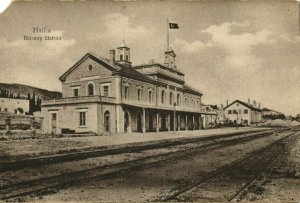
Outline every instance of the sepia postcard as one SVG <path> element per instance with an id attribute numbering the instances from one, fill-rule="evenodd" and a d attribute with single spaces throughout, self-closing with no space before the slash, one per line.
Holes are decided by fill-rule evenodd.
<path id="1" fill-rule="evenodd" d="M 0 201 L 7 202 L 300 202 L 300 0 L 221 0 L 175 1 L 126 1 L 68 0 L 54 1 L 0 0 Z"/>

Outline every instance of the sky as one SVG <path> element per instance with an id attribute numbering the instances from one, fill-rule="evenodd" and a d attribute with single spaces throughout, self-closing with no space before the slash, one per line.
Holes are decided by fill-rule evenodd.
<path id="1" fill-rule="evenodd" d="M 22 1 L 13 2 L 0 16 L 0 82 L 25 84 L 47 89 L 61 91 L 61 84 L 58 78 L 88 52 L 93 52 L 100 56 L 109 58 L 109 50 L 121 45 L 124 36 L 126 43 L 131 48 L 131 60 L 134 65 L 148 62 L 153 59 L 157 62 L 163 62 L 164 54 L 167 44 L 167 18 L 171 22 L 178 23 L 179 30 L 170 30 L 170 45 L 177 55 L 176 60 L 177 68 L 184 73 L 186 83 L 204 93 L 202 101 L 206 104 L 226 105 L 226 100 L 231 102 L 237 99 L 247 102 L 248 98 L 260 102 L 261 106 L 276 110 L 289 115 L 295 115 L 300 113 L 300 47 L 299 24 L 299 3 L 295 1 L 269 1 L 202 1 L 170 2 L 165 1 L 149 2 L 115 2 L 93 1 L 78 2 Z M 46 33 L 33 34 L 33 27 L 52 29 L 45 35 L 62 36 L 61 40 L 47 41 L 24 40 L 24 36 L 42 36 Z"/>

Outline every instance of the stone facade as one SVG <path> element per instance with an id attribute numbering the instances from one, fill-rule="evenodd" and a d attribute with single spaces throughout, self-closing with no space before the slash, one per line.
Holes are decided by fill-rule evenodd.
<path id="1" fill-rule="evenodd" d="M 71 132 L 93 132 L 99 134 L 106 132 L 141 132 L 181 130 L 191 130 L 200 129 L 203 125 L 201 117 L 201 101 L 202 93 L 186 85 L 184 79 L 184 74 L 177 69 L 175 63 L 175 55 L 174 51 L 165 52 L 166 58 L 164 65 L 158 63 L 154 63 L 132 66 L 130 60 L 130 50 L 124 43 L 117 49 L 117 53 L 113 50 L 110 51 L 110 60 L 88 53 L 61 76 L 63 98 L 50 100 L 44 100 L 42 104 L 43 128 L 43 133 L 50 133 L 57 134 Z"/>
<path id="2" fill-rule="evenodd" d="M 262 114 L 261 113 L 261 109 L 254 104 L 252 105 L 251 106 L 250 102 L 246 103 L 239 100 L 237 100 L 233 102 L 225 107 L 224 110 L 226 120 L 235 124 L 237 124 L 235 123 L 249 125 L 260 122 Z"/>

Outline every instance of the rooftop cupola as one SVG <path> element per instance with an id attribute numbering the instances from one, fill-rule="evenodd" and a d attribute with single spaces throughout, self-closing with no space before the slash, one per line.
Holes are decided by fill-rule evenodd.
<path id="1" fill-rule="evenodd" d="M 117 63 L 122 64 L 127 66 L 131 66 L 130 57 L 130 48 L 126 46 L 124 39 L 121 45 L 122 46 L 117 47 L 117 51 L 116 60 Z"/>
<path id="2" fill-rule="evenodd" d="M 174 51 L 172 49 L 165 52 L 165 58 L 164 65 L 172 69 L 177 69 L 175 59 L 176 55 Z"/>

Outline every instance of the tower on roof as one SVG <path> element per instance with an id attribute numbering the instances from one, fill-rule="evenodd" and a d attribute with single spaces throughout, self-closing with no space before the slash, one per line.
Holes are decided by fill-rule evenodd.
<path id="1" fill-rule="evenodd" d="M 117 51 L 116 62 L 120 64 L 126 65 L 127 66 L 131 66 L 130 57 L 130 48 L 126 46 L 126 44 L 124 40 L 123 41 L 121 45 L 122 46 L 117 47 Z"/>
<path id="2" fill-rule="evenodd" d="M 174 51 L 172 49 L 165 52 L 165 58 L 164 65 L 168 67 L 173 69 L 177 69 L 175 59 L 176 55 Z"/>

